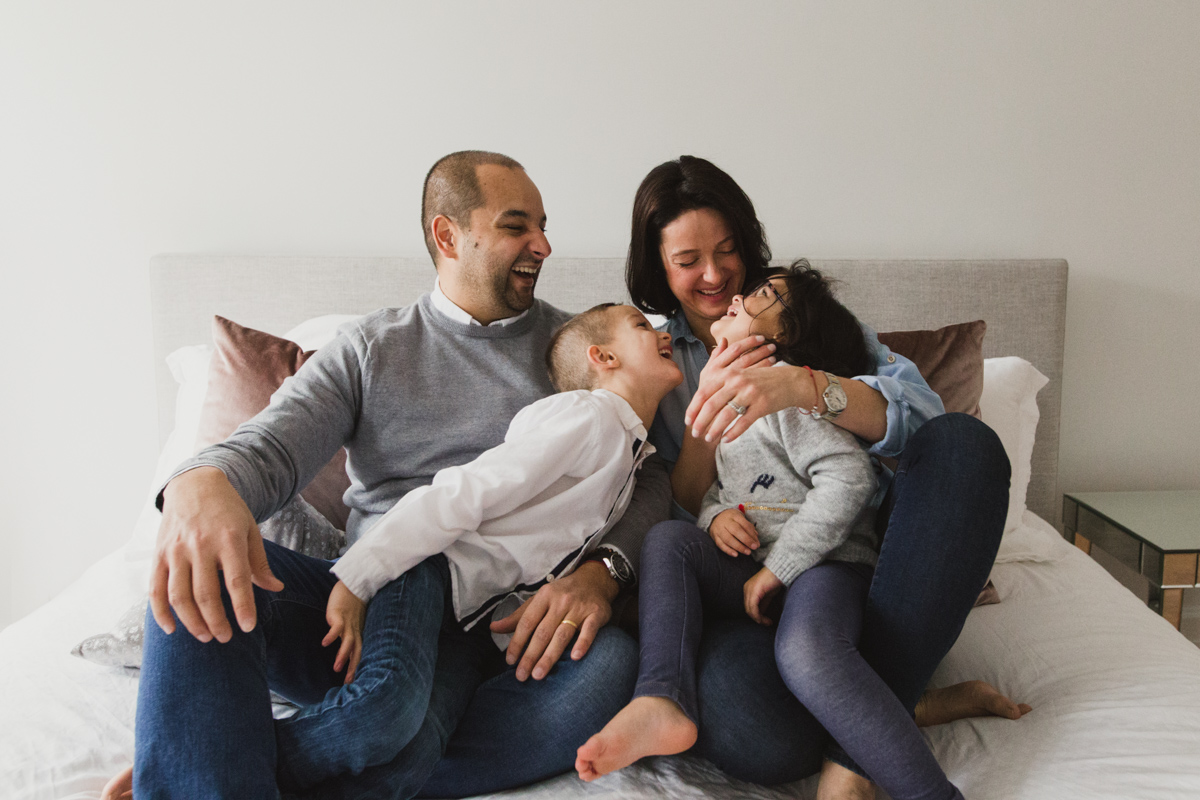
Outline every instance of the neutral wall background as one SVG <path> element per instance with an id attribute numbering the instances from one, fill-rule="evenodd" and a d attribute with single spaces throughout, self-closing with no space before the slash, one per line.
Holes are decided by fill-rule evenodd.
<path id="1" fill-rule="evenodd" d="M 420 254 L 419 186 L 427 166 L 447 151 L 471 147 L 501 150 L 521 160 L 544 193 L 552 242 L 558 255 L 620 255 L 625 251 L 632 193 L 649 167 L 683 152 L 704 155 L 729 170 L 755 200 L 777 255 L 825 257 L 1064 257 L 1071 262 L 1060 482 L 1065 489 L 1200 488 L 1200 432 L 1192 412 L 1200 381 L 1186 360 L 1200 342 L 1200 4 L 1159 0 L 1011 0 L 1007 2 L 894 2 L 422 3 L 209 2 L 201 6 L 120 0 L 103 4 L 0 2 L 0 320 L 5 366 L 0 402 L 5 458 L 0 459 L 0 625 L 35 608 L 127 538 L 147 490 L 157 450 L 149 339 L 147 259 L 161 251 Z"/>

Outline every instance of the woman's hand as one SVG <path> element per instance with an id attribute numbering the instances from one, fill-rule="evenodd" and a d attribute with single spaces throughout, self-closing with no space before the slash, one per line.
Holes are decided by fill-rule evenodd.
<path id="1" fill-rule="evenodd" d="M 612 614 L 611 604 L 619 591 L 619 587 L 602 563 L 587 560 L 571 573 L 545 585 L 510 615 L 489 625 L 492 632 L 513 634 L 506 652 L 507 664 L 517 664 L 515 675 L 520 682 L 532 676 L 536 681 L 544 678 L 578 634 L 570 656 L 574 661 L 583 658 L 600 629 L 608 622 Z"/>
<path id="2" fill-rule="evenodd" d="M 762 613 L 784 585 L 768 568 L 764 567 L 744 584 L 744 600 L 746 613 L 756 622 L 762 625 L 771 625 L 772 621 Z"/>
<path id="3" fill-rule="evenodd" d="M 726 509 L 715 517 L 709 527 L 709 535 L 723 552 L 733 557 L 743 554 L 750 555 L 751 551 L 759 547 L 759 537 L 755 526 L 737 509 Z"/>
<path id="4" fill-rule="evenodd" d="M 330 626 L 330 630 L 322 641 L 322 646 L 327 647 L 340 637 L 342 641 L 334 665 L 334 672 L 346 669 L 345 684 L 350 684 L 353 680 L 362 652 L 362 633 L 365 621 L 366 604 L 353 594 L 340 579 L 335 585 L 328 600 L 326 619 Z"/>
<path id="5" fill-rule="evenodd" d="M 811 408 L 815 401 L 816 393 L 813 380 L 807 370 L 789 365 L 772 369 L 756 369 L 774 364 L 774 344 L 763 345 L 763 336 L 753 336 L 730 345 L 721 340 L 701 374 L 698 388 L 685 414 L 685 423 L 691 427 L 693 435 L 712 442 L 724 432 L 723 441 L 732 441 L 742 434 L 757 419 L 789 407 Z M 739 416 L 730 405 L 731 400 L 747 410 Z"/>

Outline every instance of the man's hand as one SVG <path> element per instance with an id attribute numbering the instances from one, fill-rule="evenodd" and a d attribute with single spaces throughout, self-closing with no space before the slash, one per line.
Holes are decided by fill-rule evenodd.
<path id="1" fill-rule="evenodd" d="M 736 557 L 740 554 L 750 555 L 753 550 L 759 548 L 759 538 L 756 527 L 749 521 L 739 509 L 726 509 L 715 517 L 709 527 L 709 534 L 719 548 L 728 555 Z"/>
<path id="2" fill-rule="evenodd" d="M 763 611 L 779 591 L 784 588 L 783 584 L 768 568 L 764 567 L 744 584 L 744 600 L 746 613 L 756 622 L 762 625 L 772 625 L 772 620 L 763 615 Z"/>
<path id="3" fill-rule="evenodd" d="M 505 655 L 508 664 L 518 664 L 516 674 L 517 680 L 524 681 L 531 675 L 541 681 L 559 659 L 573 638 L 578 633 L 571 656 L 574 661 L 583 658 L 601 627 L 610 620 L 612 612 L 611 604 L 620 589 L 602 563 L 585 562 L 572 573 L 546 585 L 509 616 L 491 623 L 491 630 L 498 633 L 514 633 Z"/>
<path id="4" fill-rule="evenodd" d="M 227 642 L 233 636 L 221 599 L 218 571 L 222 571 L 240 629 L 249 632 L 257 623 L 252 584 L 270 591 L 280 591 L 284 586 L 270 571 L 259 531 L 251 512 L 221 470 L 211 467 L 199 467 L 175 477 L 164 490 L 164 511 L 151 573 L 150 604 L 156 622 L 168 635 L 176 630 L 172 607 L 188 631 L 199 640 Z"/>
<path id="5" fill-rule="evenodd" d="M 697 391 L 685 412 L 685 423 L 691 427 L 692 435 L 714 442 L 724 432 L 723 441 L 733 441 L 761 417 L 794 406 L 807 410 L 812 407 L 816 396 L 815 385 L 807 370 L 790 365 L 772 369 L 758 369 L 774 364 L 773 345 L 762 346 L 762 336 L 752 336 L 730 345 L 720 342 L 702 371 Z M 747 409 L 740 417 L 728 404 L 732 401 Z"/>
<path id="6" fill-rule="evenodd" d="M 356 669 L 362 654 L 362 634 L 366 613 L 366 604 L 350 591 L 340 579 L 335 585 L 328 601 L 326 619 L 330 626 L 330 630 L 322 641 L 322 646 L 327 647 L 340 638 L 342 642 L 333 666 L 335 672 L 346 670 L 344 684 L 349 684 L 353 681 Z"/>

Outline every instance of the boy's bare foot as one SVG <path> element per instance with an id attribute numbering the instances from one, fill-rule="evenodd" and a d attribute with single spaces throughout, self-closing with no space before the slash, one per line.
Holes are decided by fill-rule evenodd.
<path id="1" fill-rule="evenodd" d="M 644 696 L 634 699 L 623 709 L 598 733 L 590 738 L 577 752 L 576 768 L 581 780 L 589 781 L 629 765 L 643 757 L 653 755 L 670 755 L 683 752 L 695 744 L 698 733 L 696 725 L 688 718 L 674 701 L 661 697 Z"/>
<path id="2" fill-rule="evenodd" d="M 101 800 L 128 800 L 132 798 L 133 772 L 133 767 L 128 767 L 113 778 L 106 785 L 102 791 L 101 796 Z"/>
<path id="3" fill-rule="evenodd" d="M 918 701 L 915 711 L 916 724 L 920 727 L 928 727 L 970 717 L 997 716 L 1016 720 L 1033 709 L 1027 704 L 1018 704 L 999 692 L 996 688 L 983 681 L 968 681 L 940 689 L 928 689 Z"/>
<path id="4" fill-rule="evenodd" d="M 817 792 L 816 800 L 875 800 L 875 787 L 869 780 L 834 762 L 826 760 L 821 770 Z"/>

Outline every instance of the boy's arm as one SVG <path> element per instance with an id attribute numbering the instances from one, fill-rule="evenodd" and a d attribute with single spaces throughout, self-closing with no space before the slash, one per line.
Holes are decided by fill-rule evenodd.
<path id="1" fill-rule="evenodd" d="M 812 485 L 796 513 L 788 519 L 764 564 L 785 585 L 790 585 L 797 576 L 820 561 L 849 537 L 852 525 L 875 493 L 878 484 L 869 458 L 853 435 L 828 423 L 801 417 L 797 410 L 788 410 L 780 414 L 780 429 L 785 449 L 798 474 L 807 472 Z"/>
<path id="2" fill-rule="evenodd" d="M 587 471 L 601 449 L 596 441 L 603 433 L 593 406 L 575 401 L 568 395 L 554 395 L 522 410 L 511 424 L 506 440 L 464 465 L 439 470 L 430 485 L 410 491 L 361 537 L 331 569 L 358 598 L 368 602 L 379 589 L 430 556 L 444 551 L 465 533 L 478 530 L 484 521 L 510 513 L 537 497 L 563 476 Z"/>

